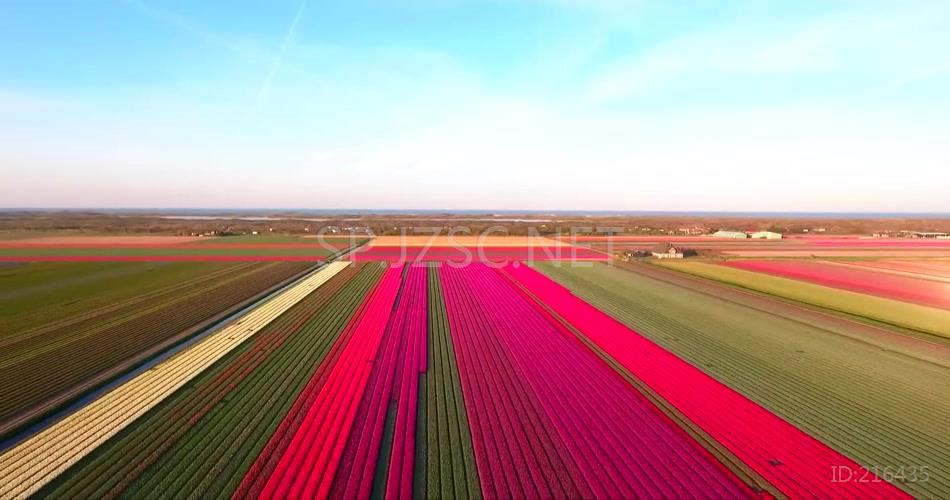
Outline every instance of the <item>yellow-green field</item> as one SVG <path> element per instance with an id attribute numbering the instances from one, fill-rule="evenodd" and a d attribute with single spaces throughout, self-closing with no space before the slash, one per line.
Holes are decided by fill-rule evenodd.
<path id="1" fill-rule="evenodd" d="M 701 262 L 665 262 L 657 264 L 664 267 L 779 297 L 809 304 L 943 337 L 950 338 L 950 311 L 944 310 L 851 292 L 779 277 Z"/>

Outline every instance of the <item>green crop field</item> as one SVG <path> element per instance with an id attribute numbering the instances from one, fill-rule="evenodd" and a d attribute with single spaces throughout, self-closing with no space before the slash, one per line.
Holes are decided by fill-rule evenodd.
<path id="1" fill-rule="evenodd" d="M 209 369 L 79 463 L 40 492 L 40 497 L 69 498 L 93 498 L 108 494 L 124 496 L 149 496 L 150 491 L 172 496 L 224 497 L 232 493 L 313 373 L 325 358 L 356 308 L 383 271 L 379 266 L 366 265 L 361 269 L 351 268 L 343 271 Z"/>
<path id="2" fill-rule="evenodd" d="M 938 496 L 950 488 L 950 390 L 950 369 L 855 339 L 862 331 L 844 332 L 820 328 L 795 318 L 795 310 L 777 302 L 775 314 L 661 280 L 602 264 L 580 268 L 543 263 L 535 266 L 593 304 L 645 336 L 865 466 L 892 467 L 928 467 L 930 481 L 903 484 L 907 491 L 918 496 Z"/>
<path id="3" fill-rule="evenodd" d="M 105 305 L 112 305 L 158 289 L 222 272 L 239 269 L 237 264 L 218 262 L 194 262 L 172 263 L 144 262 L 45 262 L 16 264 L 0 267 L 0 337 L 11 335 L 28 328 L 36 328 L 65 317 L 72 317 Z"/>
<path id="4" fill-rule="evenodd" d="M 950 311 L 837 289 L 780 277 L 701 262 L 677 262 L 658 264 L 668 268 L 737 286 L 809 304 L 939 336 L 950 338 Z"/>
<path id="5" fill-rule="evenodd" d="M 111 263 L 107 264 L 58 263 L 54 264 L 33 264 L 3 269 L 4 286 L 0 291 L 6 298 L 2 302 L 3 334 L 0 339 L 0 382 L 7 389 L 0 403 L 1 435 L 44 415 L 93 388 L 121 374 L 136 364 L 194 333 L 208 322 L 226 315 L 309 268 L 308 263 L 246 263 L 242 264 L 192 263 L 166 265 L 155 263 Z"/>

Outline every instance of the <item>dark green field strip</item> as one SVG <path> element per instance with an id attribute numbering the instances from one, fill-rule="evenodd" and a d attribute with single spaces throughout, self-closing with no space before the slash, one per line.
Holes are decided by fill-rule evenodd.
<path id="1" fill-rule="evenodd" d="M 118 265 L 106 263 L 23 263 L 18 266 L 5 269 L 0 268 L 0 301 L 6 305 L 16 300 L 24 301 L 24 304 L 17 304 L 20 310 L 36 296 L 49 296 L 64 289 L 109 281 L 116 283 L 125 281 L 127 277 L 137 274 L 157 270 L 158 265 L 147 266 L 148 263 L 122 263 Z M 36 305 L 47 306 L 46 297 L 44 301 Z"/>
<path id="2" fill-rule="evenodd" d="M 423 405 L 424 409 L 425 431 L 418 439 L 425 456 L 425 462 L 417 462 L 417 471 L 424 474 L 425 489 L 415 491 L 424 491 L 427 498 L 482 498 L 478 479 L 471 436 L 443 297 L 437 269 L 433 267 L 428 272 L 428 366 L 424 378 Z"/>
<path id="3" fill-rule="evenodd" d="M 279 423 L 303 386 L 324 357 L 364 296 L 380 275 L 381 268 L 370 265 L 361 269 L 351 268 L 344 270 L 237 349 L 76 465 L 38 494 L 67 498 L 93 498 L 116 495 L 126 497 L 226 497 L 230 495 Z"/>
<path id="4" fill-rule="evenodd" d="M 188 339 L 268 295 L 275 289 L 295 280 L 309 270 L 305 269 L 299 273 L 247 297 L 225 309 L 220 310 L 153 344 L 93 375 L 85 378 L 66 389 L 21 412 L 0 422 L 0 436 L 8 436 L 70 403 L 133 369 L 137 366 L 172 347 Z"/>
<path id="5" fill-rule="evenodd" d="M 275 320 L 247 342 L 243 344 L 141 419 L 101 447 L 102 452 L 112 445 L 117 448 L 106 453 L 93 452 L 98 458 L 81 462 L 63 476 L 61 483 L 74 471 L 89 475 L 88 479 L 118 471 L 105 481 L 87 481 L 82 477 L 72 483 L 85 482 L 85 490 L 75 489 L 74 494 L 92 494 L 91 486 L 99 487 L 98 496 L 121 492 L 187 432 L 192 423 L 196 422 L 227 395 L 229 386 L 243 379 L 283 342 L 291 332 L 291 327 L 315 312 L 339 287 L 341 283 L 331 280 Z M 116 440 L 127 440 L 123 445 Z"/>
<path id="6" fill-rule="evenodd" d="M 0 345 L 11 349 L 43 343 L 45 338 L 55 338 L 67 332 L 66 338 L 71 338 L 73 332 L 82 331 L 108 321 L 121 321 L 145 314 L 149 309 L 170 301 L 178 300 L 191 291 L 203 289 L 230 278 L 254 271 L 255 265 L 237 265 L 210 270 L 194 275 L 173 275 L 177 279 L 170 283 L 156 283 L 150 280 L 145 284 L 139 284 L 134 288 L 135 294 L 128 296 L 114 297 L 110 286 L 115 285 L 121 288 L 119 284 L 101 283 L 99 289 L 90 291 L 82 290 L 91 294 L 87 297 L 75 297 L 73 291 L 64 298 L 67 302 L 57 302 L 57 298 L 51 297 L 51 301 L 42 307 L 18 315 L 18 320 L 29 327 L 0 338 Z M 165 269 L 155 269 L 153 275 L 157 278 L 166 279 Z M 66 310 L 82 302 L 81 310 Z"/>
<path id="7" fill-rule="evenodd" d="M 48 343 L 33 345 L 28 349 L 5 349 L 0 362 L 0 386 L 5 387 L 4 396 L 0 401 L 0 421 L 18 415 L 91 377 L 95 376 L 204 320 L 245 301 L 306 269 L 308 265 L 281 263 L 275 266 L 258 267 L 219 283 L 209 284 L 204 288 L 190 291 L 177 299 L 146 309 L 146 313 L 125 321 L 109 321 L 93 325 L 87 329 L 65 330 L 57 337 L 43 337 Z"/>
<path id="8" fill-rule="evenodd" d="M 107 305 L 88 311 L 84 314 L 67 316 L 39 327 L 28 330 L 0 339 L 0 343 L 5 349 L 0 358 L 0 368 L 18 358 L 27 357 L 71 343 L 83 342 L 85 336 L 91 335 L 115 325 L 128 322 L 174 304 L 187 301 L 197 295 L 210 293 L 217 289 L 227 289 L 229 285 L 255 275 L 264 276 L 274 265 L 270 268 L 266 264 L 229 268 L 201 275 L 190 280 L 156 290 L 147 291 L 138 296 L 119 303 Z M 289 273 L 295 268 L 304 269 L 306 266 L 298 265 L 278 272 Z"/>
<path id="9" fill-rule="evenodd" d="M 777 302 L 776 315 L 620 269 L 599 265 L 589 268 L 560 267 L 539 263 L 538 268 L 602 310 L 844 454 L 869 467 L 927 467 L 931 476 L 928 481 L 901 484 L 910 493 L 923 496 L 946 496 L 950 491 L 950 390 L 950 370 L 934 364 L 884 350 L 842 335 L 782 317 L 795 313 Z"/>
<path id="10" fill-rule="evenodd" d="M 244 268 L 247 264 L 212 262 L 162 263 L 150 262 L 70 263 L 26 263 L 20 266 L 0 269 L 0 342 L 24 332 L 43 331 L 128 305 L 139 303 L 151 295 L 157 294 Z"/>

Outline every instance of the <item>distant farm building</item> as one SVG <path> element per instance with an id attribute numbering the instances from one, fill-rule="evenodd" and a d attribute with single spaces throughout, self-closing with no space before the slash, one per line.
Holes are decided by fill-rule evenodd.
<path id="1" fill-rule="evenodd" d="M 783 234 L 769 231 L 759 231 L 751 234 L 750 238 L 757 239 L 782 239 L 782 235 Z"/>
<path id="2" fill-rule="evenodd" d="M 916 238 L 944 239 L 946 239 L 950 234 L 942 232 L 932 232 L 914 231 L 909 232 L 911 237 Z"/>
<path id="3" fill-rule="evenodd" d="M 700 226 L 695 226 L 691 227 L 684 227 L 678 228 L 678 232 L 687 235 L 700 235 L 704 234 L 708 232 L 707 228 Z"/>
<path id="4" fill-rule="evenodd" d="M 715 232 L 712 236 L 721 238 L 744 239 L 748 238 L 748 235 L 746 233 L 738 231 L 729 231 L 721 230 Z"/>
<path id="5" fill-rule="evenodd" d="M 684 254 L 681 250 L 670 243 L 665 243 L 654 248 L 651 253 L 654 257 L 660 259 L 675 258 L 683 258 Z"/>

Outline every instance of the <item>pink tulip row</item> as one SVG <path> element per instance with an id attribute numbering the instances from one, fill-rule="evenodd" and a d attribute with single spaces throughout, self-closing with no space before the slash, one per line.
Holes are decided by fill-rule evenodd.
<path id="1" fill-rule="evenodd" d="M 328 495 L 359 405 L 369 381 L 372 362 L 380 347 L 400 287 L 402 270 L 401 266 L 391 266 L 354 315 L 329 354 L 300 394 L 295 403 L 254 463 L 235 493 L 236 497 L 284 498 L 323 498 Z"/>
<path id="2" fill-rule="evenodd" d="M 887 271 L 894 271 L 913 274 L 925 279 L 932 279 L 937 278 L 938 281 L 947 281 L 944 279 L 950 279 L 950 261 L 945 260 L 941 261 L 936 260 L 926 261 L 882 260 L 873 260 L 869 261 L 850 261 L 847 265 Z"/>
<path id="3" fill-rule="evenodd" d="M 804 261 L 780 260 L 744 260 L 726 262 L 727 266 L 750 271 L 761 272 L 773 275 L 876 296 L 934 307 L 950 309 L 950 283 L 947 283 L 885 273 L 870 269 L 862 269 L 829 263 Z"/>
<path id="4" fill-rule="evenodd" d="M 502 271 L 478 263 L 464 268 L 446 267 L 439 269 L 473 442 L 476 463 L 483 493 L 488 498 L 610 498 L 658 497 L 677 498 L 702 496 L 735 497 L 752 495 L 750 490 L 672 422 L 630 384 L 509 280 Z"/>
<path id="5" fill-rule="evenodd" d="M 395 311 L 385 332 L 380 352 L 374 361 L 369 383 L 360 405 L 341 461 L 340 470 L 348 472 L 337 479 L 331 492 L 331 498 L 369 498 L 371 493 L 388 413 L 394 413 L 395 419 L 389 456 L 382 462 L 388 464 L 385 487 L 386 498 L 411 498 L 414 469 L 416 417 L 419 379 L 426 367 L 427 297 L 426 267 L 409 267 Z"/>
<path id="6" fill-rule="evenodd" d="M 493 247 L 489 246 L 475 247 L 426 247 L 408 246 L 404 247 L 370 246 L 359 249 L 352 254 L 353 261 L 421 262 L 425 261 L 469 263 L 474 262 L 505 263 L 517 261 L 604 261 L 610 259 L 606 254 L 582 247 L 559 246 L 555 247 Z"/>
<path id="7" fill-rule="evenodd" d="M 510 266 L 503 270 L 540 301 L 549 307 L 634 376 L 644 383 L 783 494 L 793 498 L 817 497 L 834 498 L 907 498 L 906 494 L 889 483 L 872 476 L 868 481 L 835 482 L 832 472 L 838 468 L 846 468 L 853 471 L 862 470 L 859 465 L 654 343 L 574 295 L 567 289 L 531 268 Z"/>

